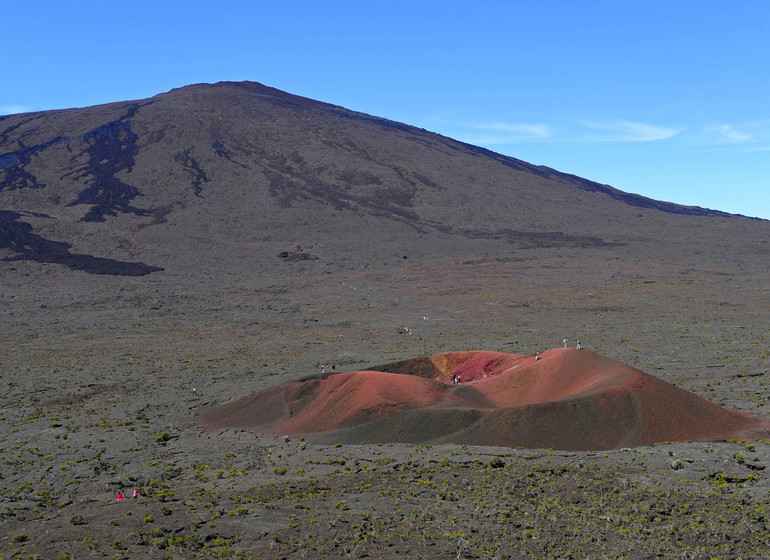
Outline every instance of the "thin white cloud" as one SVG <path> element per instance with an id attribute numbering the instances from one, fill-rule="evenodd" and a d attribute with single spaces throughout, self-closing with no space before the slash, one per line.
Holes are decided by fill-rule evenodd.
<path id="1" fill-rule="evenodd" d="M 746 132 L 741 131 L 731 125 L 720 125 L 712 129 L 721 140 L 733 143 L 742 143 L 751 141 L 754 139 L 754 135 Z"/>
<path id="2" fill-rule="evenodd" d="M 20 113 L 31 112 L 31 108 L 20 105 L 8 105 L 6 106 L 0 106 L 0 115 L 5 115 L 16 114 Z"/>
<path id="3" fill-rule="evenodd" d="M 527 142 L 549 138 L 554 134 L 548 125 L 539 123 L 519 123 L 511 124 L 499 122 L 462 122 L 455 125 L 461 129 L 457 134 L 465 141 L 473 144 L 486 146 L 520 142 Z"/>
<path id="4" fill-rule="evenodd" d="M 620 120 L 605 122 L 582 122 L 583 126 L 595 131 L 585 136 L 583 139 L 594 142 L 647 142 L 668 139 L 678 134 L 683 130 L 675 128 L 656 126 L 642 123 Z"/>
<path id="5" fill-rule="evenodd" d="M 466 125 L 472 128 L 479 130 L 494 131 L 504 132 L 519 135 L 538 138 L 545 138 L 551 136 L 551 131 L 547 124 L 536 123 L 532 124 L 528 123 L 508 124 L 496 122 L 490 123 L 479 123 Z"/>
<path id="6" fill-rule="evenodd" d="M 624 120 L 592 121 L 583 121 L 568 123 L 563 123 L 559 126 L 550 123 L 507 123 L 499 121 L 454 121 L 442 119 L 436 121 L 445 126 L 449 125 L 448 134 L 471 144 L 485 146 L 542 141 L 556 141 L 580 143 L 619 142 L 650 142 L 668 139 L 682 133 L 684 128 L 665 127 Z"/>
<path id="7" fill-rule="evenodd" d="M 738 125 L 728 124 L 723 124 L 706 129 L 707 136 L 713 141 L 720 143 L 724 143 L 745 145 L 750 151 L 765 151 L 767 143 L 770 142 L 770 119 L 743 123 Z M 762 144 L 766 146 L 756 146 L 756 144 Z"/>

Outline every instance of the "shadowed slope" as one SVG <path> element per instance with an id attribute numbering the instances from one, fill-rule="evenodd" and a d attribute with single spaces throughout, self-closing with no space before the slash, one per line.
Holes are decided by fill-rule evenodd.
<path id="1" fill-rule="evenodd" d="M 313 440 L 321 442 L 445 442 L 484 445 L 548 447 L 572 450 L 607 449 L 666 441 L 701 440 L 748 436 L 749 432 L 770 430 L 769 422 L 731 411 L 614 360 L 583 350 L 553 349 L 537 357 L 489 352 L 453 352 L 378 366 L 372 370 L 345 373 L 284 384 L 208 411 L 203 417 L 205 428 L 234 427 L 275 434 L 313 434 Z M 460 384 L 449 383 L 453 374 L 462 379 Z"/>

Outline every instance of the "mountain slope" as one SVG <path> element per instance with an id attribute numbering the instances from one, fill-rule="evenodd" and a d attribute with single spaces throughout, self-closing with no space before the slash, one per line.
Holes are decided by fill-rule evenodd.
<path id="1" fill-rule="evenodd" d="M 501 244 L 521 248 L 566 247 L 616 247 L 673 227 L 692 229 L 688 218 L 706 218 L 714 222 L 739 219 L 720 212 L 656 201 L 449 139 L 414 127 L 289 94 L 251 82 L 187 86 L 149 99 L 78 109 L 16 115 L 0 118 L 0 235 L 2 257 L 61 264 L 94 273 L 141 275 L 183 265 L 192 252 L 205 261 L 235 252 L 245 244 L 264 245 L 265 256 L 299 240 L 336 241 L 354 254 L 367 239 L 394 251 L 408 243 L 451 248 L 465 255 L 498 250 Z"/>

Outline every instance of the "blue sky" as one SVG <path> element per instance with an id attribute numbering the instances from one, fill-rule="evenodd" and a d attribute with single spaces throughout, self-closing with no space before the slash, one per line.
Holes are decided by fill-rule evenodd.
<path id="1" fill-rule="evenodd" d="M 4 47 L 0 53 L 4 84 L 0 88 L 0 114 L 74 107 L 147 97 L 192 83 L 252 80 L 293 93 L 418 126 L 508 155 L 654 198 L 770 219 L 770 2 L 763 0 L 582 1 L 578 0 L 440 1 L 248 1 L 42 0 L 0 3 Z"/>

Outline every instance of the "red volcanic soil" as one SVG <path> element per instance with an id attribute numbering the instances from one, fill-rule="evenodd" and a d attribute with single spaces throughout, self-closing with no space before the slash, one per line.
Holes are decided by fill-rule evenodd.
<path id="1" fill-rule="evenodd" d="M 770 422 L 722 407 L 626 365 L 592 352 L 571 349 L 551 349 L 538 357 L 482 351 L 444 353 L 379 366 L 371 370 L 334 374 L 279 385 L 205 412 L 201 420 L 206 429 L 230 427 L 280 435 L 291 434 L 311 435 L 319 443 L 376 443 L 380 442 L 443 443 L 578 450 L 596 450 L 645 445 L 657 442 L 745 438 L 770 432 Z M 450 383 L 453 374 L 460 378 L 462 383 Z"/>

